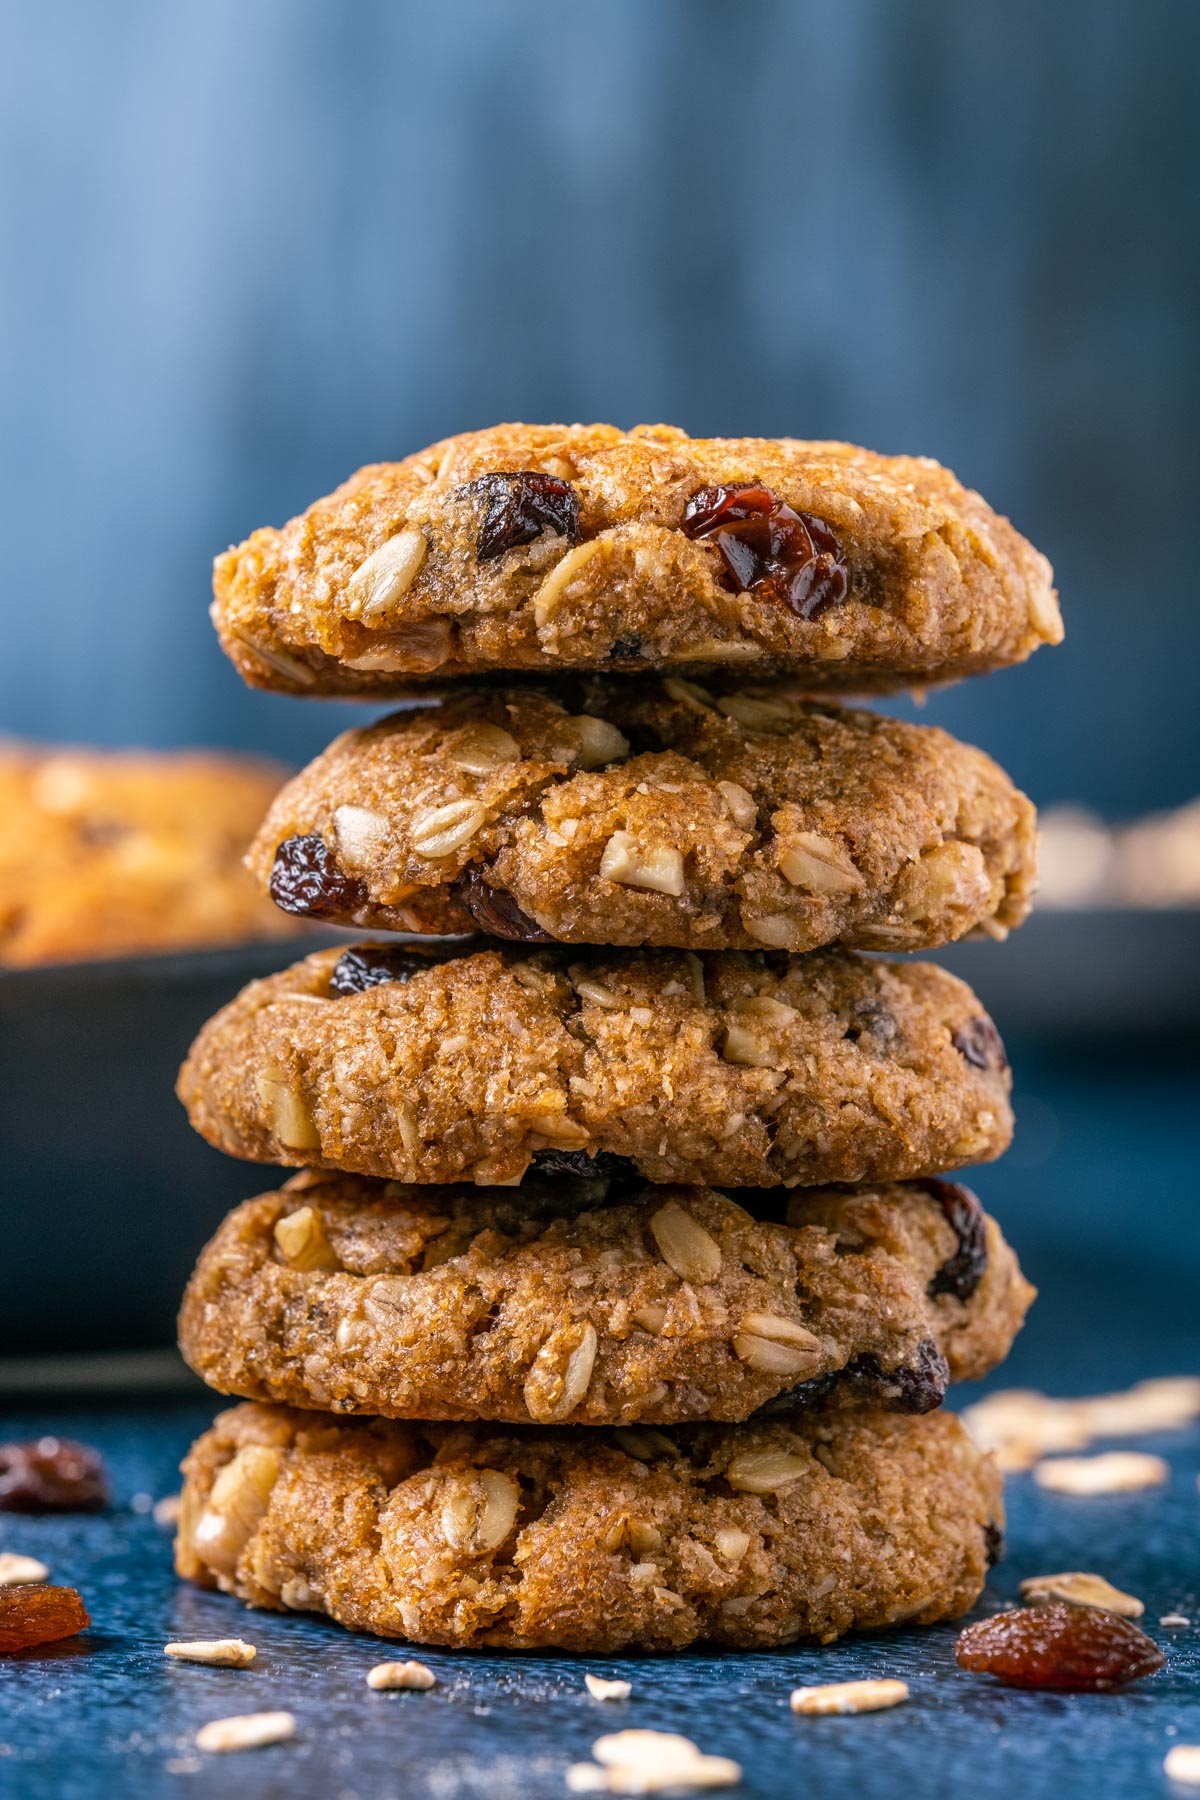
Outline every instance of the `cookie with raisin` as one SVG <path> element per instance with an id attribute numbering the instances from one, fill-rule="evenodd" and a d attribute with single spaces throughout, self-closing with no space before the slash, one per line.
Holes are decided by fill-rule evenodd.
<path id="1" fill-rule="evenodd" d="M 1012 1135 L 1008 1067 L 996 1029 L 966 984 L 930 963 L 884 961 L 848 951 L 709 953 L 551 948 L 475 950 L 443 944 L 436 952 L 394 944 L 324 951 L 249 986 L 202 1030 L 182 1070 L 178 1089 L 195 1127 L 218 1148 L 254 1161 L 319 1166 L 410 1182 L 501 1184 L 518 1180 L 540 1159 L 580 1173 L 613 1156 L 650 1181 L 762 1187 L 921 1178 L 1000 1155 Z"/>
<path id="2" fill-rule="evenodd" d="M 980 1378 L 1006 1356 L 1033 1295 L 1001 1233 L 966 1187 L 945 1181 L 767 1192 L 647 1185 L 621 1177 L 534 1176 L 515 1188 L 414 1186 L 310 1170 L 233 1210 L 201 1255 L 183 1301 L 179 1342 L 190 1367 L 222 1393 L 335 1412 L 403 1418 L 581 1425 L 739 1421 L 758 1413 L 818 1404 L 926 1412 L 940 1404 L 949 1380 Z"/>
<path id="3" fill-rule="evenodd" d="M 321 1612 L 352 1629 L 452 1648 L 548 1649 L 593 1653 L 679 1650 L 696 1642 L 748 1649 L 834 1640 L 847 1632 L 960 1616 L 976 1601 L 998 1547 L 1003 1519 L 1000 1476 L 954 1416 L 814 1411 L 761 1423 L 604 1431 L 333 1420 L 310 1412 L 248 1404 L 222 1414 L 187 1456 L 176 1555 L 180 1575 L 264 1609 Z"/>
<path id="4" fill-rule="evenodd" d="M 971 934 L 1003 938 L 1028 912 L 1036 877 L 1035 809 L 990 758 L 939 730 L 763 690 L 710 690 L 678 678 L 573 677 L 558 691 L 506 686 L 469 687 L 345 734 L 281 791 L 256 838 L 248 861 L 261 886 L 293 913 L 373 930 L 449 933 L 481 931 L 512 939 L 713 949 L 775 947 L 801 953 L 830 943 L 875 950 L 929 948 Z"/>
<path id="5" fill-rule="evenodd" d="M 224 647 L 248 682 L 281 692 L 386 696 L 431 679 L 499 670 L 651 670 L 699 677 L 717 670 L 751 679 L 784 671 L 812 692 L 881 692 L 945 682 L 1022 661 L 1063 634 L 1050 565 L 1012 525 L 928 457 L 885 456 L 844 443 L 777 439 L 691 438 L 673 426 L 507 425 L 448 438 L 399 462 L 370 465 L 282 528 L 264 527 L 215 561 L 213 617 Z"/>

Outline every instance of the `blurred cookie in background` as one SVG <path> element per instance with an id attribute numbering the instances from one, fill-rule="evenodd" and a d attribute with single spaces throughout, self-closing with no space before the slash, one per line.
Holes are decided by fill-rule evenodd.
<path id="1" fill-rule="evenodd" d="M 203 751 L 161 752 L 63 748 L 10 741 L 0 744 L 0 965 L 26 966 L 213 945 L 292 935 L 302 927 L 260 897 L 242 865 L 243 854 L 287 771 L 268 761 Z"/>
<path id="2" fill-rule="evenodd" d="M 1042 815 L 1039 900 L 1045 907 L 1200 907 L 1200 802 L 1199 798 L 1175 809 L 1151 814 L 1125 824 L 1109 825 L 1090 809 L 1060 805 Z"/>

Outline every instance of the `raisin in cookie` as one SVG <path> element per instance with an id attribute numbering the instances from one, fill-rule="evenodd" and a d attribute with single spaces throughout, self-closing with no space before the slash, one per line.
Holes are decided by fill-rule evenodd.
<path id="1" fill-rule="evenodd" d="M 921 949 L 979 931 L 1001 938 L 1027 915 L 1035 879 L 1035 810 L 991 759 L 934 728 L 754 691 L 714 694 L 682 680 L 596 677 L 569 680 L 571 713 L 556 695 L 511 688 L 469 690 L 344 735 L 281 792 L 254 844 L 249 866 L 286 910 L 374 929 L 452 933 L 482 928 L 504 938 L 703 949 L 775 947 L 800 952 L 835 942 L 862 949 Z"/>
<path id="2" fill-rule="evenodd" d="M 0 744 L 0 965 L 25 966 L 202 946 L 297 934 L 299 926 L 264 904 L 240 861 L 286 771 L 258 760 L 200 753 L 121 752 Z"/>
<path id="3" fill-rule="evenodd" d="M 744 1420 L 758 1411 L 826 1402 L 924 1413 L 941 1404 L 949 1378 L 980 1378 L 1005 1357 L 1033 1296 L 998 1228 L 966 1187 L 943 1181 L 865 1188 L 724 1195 L 708 1189 L 541 1177 L 513 1189 L 405 1186 L 312 1171 L 234 1210 L 203 1253 L 184 1297 L 180 1345 L 192 1368 L 221 1392 L 325 1410 L 406 1418 L 590 1425 Z"/>
<path id="4" fill-rule="evenodd" d="M 763 1186 L 905 1179 L 999 1156 L 1010 1139 L 1009 1074 L 999 1035 L 967 986 L 933 964 L 885 962 L 844 951 L 781 953 L 565 950 L 456 950 L 440 960 L 402 947 L 368 946 L 322 952 L 248 987 L 202 1030 L 182 1070 L 178 1089 L 195 1127 L 216 1147 L 251 1160 L 316 1165 L 414 1182 L 472 1180 L 483 1186 L 517 1181 L 541 1152 L 584 1171 L 599 1152 L 625 1158 L 648 1180 Z"/>
<path id="5" fill-rule="evenodd" d="M 281 529 L 261 529 L 216 561 L 214 619 L 225 649 L 250 684 L 296 693 L 396 694 L 418 678 L 509 669 L 567 669 L 787 671 L 813 691 L 879 691 L 942 682 L 1018 662 L 1063 635 L 1050 565 L 1008 522 L 929 458 L 886 457 L 842 443 L 755 439 L 693 439 L 671 427 L 535 426 L 512 424 L 450 438 L 399 463 L 369 466 Z"/>
<path id="6" fill-rule="evenodd" d="M 179 1574 L 264 1608 L 319 1611 L 356 1630 L 459 1648 L 549 1648 L 587 1653 L 679 1650 L 696 1641 L 747 1648 L 834 1639 L 846 1632 L 958 1616 L 976 1600 L 1002 1541 L 1001 1479 L 954 1416 L 814 1411 L 760 1424 L 688 1426 L 669 1436 L 651 1428 L 590 1431 L 327 1420 L 315 1414 L 249 1404 L 222 1414 L 187 1456 L 176 1557 Z"/>

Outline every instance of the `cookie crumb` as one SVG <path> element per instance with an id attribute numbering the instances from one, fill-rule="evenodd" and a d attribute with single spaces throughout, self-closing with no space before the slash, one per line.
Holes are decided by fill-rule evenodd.
<path id="1" fill-rule="evenodd" d="M 292 1712 L 280 1711 L 231 1716 L 209 1722 L 198 1730 L 194 1739 L 197 1749 L 208 1752 L 228 1752 L 262 1747 L 292 1738 L 296 1731 L 296 1721 Z"/>
<path id="2" fill-rule="evenodd" d="M 1188 1616 L 1175 1612 L 1170 1612 L 1160 1617 L 1159 1622 L 1161 1626 L 1169 1628 L 1187 1628 L 1191 1622 Z"/>
<path id="3" fill-rule="evenodd" d="M 622 1795 L 640 1795 L 678 1789 L 732 1787 L 741 1780 L 741 1768 L 734 1760 L 701 1752 L 693 1741 L 677 1734 L 644 1729 L 632 1729 L 598 1738 L 592 1747 L 595 1763 L 572 1764 L 567 1771 L 567 1787 L 573 1793 L 601 1792 Z"/>
<path id="4" fill-rule="evenodd" d="M 36 1558 L 8 1551 L 0 1553 L 0 1588 L 41 1583 L 48 1578 L 49 1568 Z"/>
<path id="5" fill-rule="evenodd" d="M 797 1688 L 791 1694 L 790 1703 L 793 1713 L 811 1716 L 865 1713 L 894 1707 L 908 1699 L 910 1690 L 906 1682 L 896 1679 L 868 1679 L 839 1683 Z"/>
<path id="6" fill-rule="evenodd" d="M 1102 1577 L 1093 1573 L 1076 1571 L 1029 1578 L 1020 1583 L 1021 1598 L 1027 1605 L 1035 1606 L 1059 1603 L 1098 1608 L 1129 1619 L 1139 1619 L 1145 1611 L 1144 1602 L 1118 1589 Z"/>
<path id="7" fill-rule="evenodd" d="M 1200 1787 L 1200 1745 L 1179 1744 L 1172 1747 L 1165 1758 L 1163 1766 L 1167 1778 L 1185 1785 Z"/>
<path id="8" fill-rule="evenodd" d="M 628 1680 L 603 1678 L 587 1671 L 584 1678 L 586 1689 L 593 1699 L 600 1701 L 618 1701 L 628 1699 L 631 1693 L 631 1684 Z"/>
<path id="9" fill-rule="evenodd" d="M 1163 1458 L 1143 1452 L 1114 1451 L 1091 1457 L 1065 1457 L 1037 1462 L 1033 1470 L 1034 1481 L 1041 1487 L 1058 1492 L 1080 1495 L 1094 1495 L 1135 1491 L 1164 1484 L 1169 1477 L 1169 1467 Z"/>
<path id="10" fill-rule="evenodd" d="M 411 1660 L 384 1662 L 374 1666 L 368 1673 L 366 1678 L 367 1686 L 374 1690 L 393 1690 L 397 1689 L 428 1690 L 436 1684 L 436 1677 L 433 1671 L 421 1662 Z"/>
<path id="11" fill-rule="evenodd" d="M 238 1638 L 208 1640 L 176 1641 L 164 1644 L 164 1654 L 172 1659 L 218 1666 L 235 1667 L 247 1667 L 255 1660 L 256 1646 Z"/>

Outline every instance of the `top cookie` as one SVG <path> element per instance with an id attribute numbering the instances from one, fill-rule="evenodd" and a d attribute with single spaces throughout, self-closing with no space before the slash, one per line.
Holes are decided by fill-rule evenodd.
<path id="1" fill-rule="evenodd" d="M 1049 564 L 1009 523 L 930 458 L 886 457 L 845 444 L 779 439 L 693 439 L 669 426 L 513 426 L 458 435 L 395 464 L 370 465 L 281 529 L 263 528 L 215 561 L 213 617 L 224 647 L 249 684 L 293 693 L 389 695 L 433 677 L 501 670 L 604 669 L 792 673 L 811 691 L 881 691 L 944 682 L 1024 660 L 1041 642 L 1058 643 L 1063 631 Z"/>

